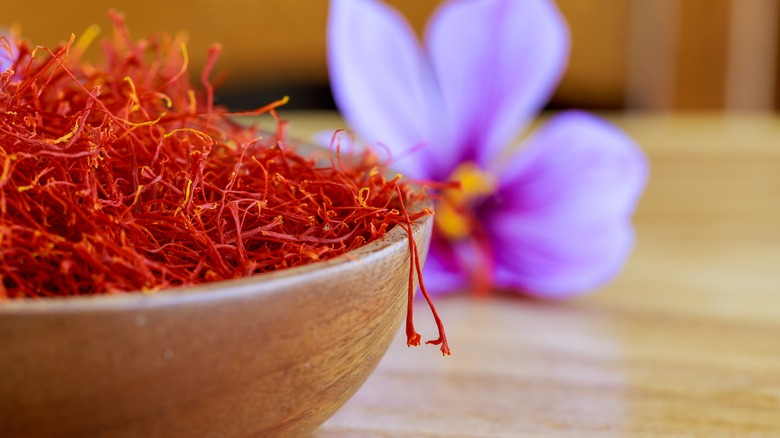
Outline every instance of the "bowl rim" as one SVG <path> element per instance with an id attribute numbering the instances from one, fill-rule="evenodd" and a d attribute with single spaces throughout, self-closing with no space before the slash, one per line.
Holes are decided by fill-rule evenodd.
<path id="1" fill-rule="evenodd" d="M 192 286 L 178 286 L 147 293 L 136 290 L 132 291 L 108 294 L 37 298 L 11 298 L 0 302 L 0 322 L 4 316 L 27 314 L 87 312 L 92 311 L 112 311 L 173 306 L 180 306 L 184 304 L 206 304 L 230 299 L 235 300 L 256 295 L 269 294 L 280 291 L 280 286 L 290 286 L 291 282 L 302 283 L 326 276 L 333 270 L 353 269 L 361 264 L 379 259 L 400 244 L 407 244 L 407 231 L 401 226 L 395 225 L 384 235 L 358 248 L 332 258 L 289 268 L 244 277 L 197 284 Z M 432 226 L 433 215 L 426 215 L 412 222 L 412 234 L 417 235 L 423 228 Z M 432 200 L 428 194 L 410 203 L 406 207 L 416 211 L 426 208 L 432 209 Z"/>

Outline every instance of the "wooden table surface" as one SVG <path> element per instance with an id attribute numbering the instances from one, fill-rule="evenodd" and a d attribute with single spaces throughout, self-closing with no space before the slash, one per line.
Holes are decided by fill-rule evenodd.
<path id="1" fill-rule="evenodd" d="M 780 437 L 780 117 L 717 114 L 659 115 L 605 115 L 631 134 L 647 152 L 652 166 L 650 182 L 635 218 L 638 239 L 635 251 L 621 276 L 598 293 L 563 302 L 538 302 L 505 295 L 479 300 L 464 294 L 436 300 L 447 327 L 454 355 L 444 359 L 435 348 L 407 348 L 401 333 L 367 383 L 339 412 L 314 433 L 313 437 L 461 437 L 574 436 L 699 436 Z M 292 122 L 291 135 L 304 137 L 323 129 L 343 126 L 334 113 L 283 113 Z M 415 311 L 423 336 L 436 333 L 423 306 Z"/>

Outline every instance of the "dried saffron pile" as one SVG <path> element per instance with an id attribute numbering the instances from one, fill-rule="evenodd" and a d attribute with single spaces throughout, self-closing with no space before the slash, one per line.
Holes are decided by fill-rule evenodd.
<path id="1" fill-rule="evenodd" d="M 164 35 L 138 40 L 132 39 L 119 13 L 109 13 L 115 25 L 113 38 L 102 42 L 103 57 L 96 63 L 83 62 L 80 57 L 95 35 L 92 31 L 51 51 L 14 38 L 0 38 L 0 52 L 11 62 L 0 78 L 0 298 L 75 296 L 139 291 L 150 293 L 167 288 L 243 277 L 332 258 L 384 235 L 393 226 L 403 226 L 409 235 L 411 263 L 407 333 L 410 346 L 421 343 L 412 323 L 413 278 L 421 272 L 410 223 L 431 211 L 408 212 L 404 206 L 423 196 L 395 178 L 387 180 L 385 164 L 369 151 L 343 159 L 335 150 L 326 166 L 287 147 L 283 123 L 274 112 L 284 99 L 254 111 L 236 114 L 213 104 L 213 88 L 209 79 L 220 48 L 214 46 L 201 76 L 201 90 L 192 87 L 187 70 L 188 58 L 183 41 Z M 279 122 L 275 133 L 268 134 L 236 122 L 234 116 L 260 114 L 270 112 Z M 439 338 L 428 343 L 441 344 L 442 353 L 450 354 L 443 327 L 420 282 L 439 326 Z"/>

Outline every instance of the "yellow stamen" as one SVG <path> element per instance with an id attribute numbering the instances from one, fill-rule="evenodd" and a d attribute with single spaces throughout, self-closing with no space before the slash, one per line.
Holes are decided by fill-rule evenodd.
<path id="1" fill-rule="evenodd" d="M 81 35 L 71 50 L 70 54 L 73 59 L 78 59 L 87 49 L 100 33 L 101 29 L 99 25 L 95 24 L 91 24 Z"/>
<path id="2" fill-rule="evenodd" d="M 460 240 L 466 237 L 470 234 L 470 226 L 461 214 L 450 203 L 442 202 L 436 207 L 436 213 L 434 217 L 439 230 L 448 240 Z"/>
<path id="3" fill-rule="evenodd" d="M 130 111 L 132 112 L 140 109 L 140 102 L 137 93 L 135 85 L 131 77 L 126 76 L 122 79 L 129 84 L 130 88 L 130 93 L 129 97 L 133 104 Z"/>
<path id="4" fill-rule="evenodd" d="M 193 184 L 193 180 L 187 179 L 187 184 L 185 190 L 185 194 L 182 206 L 186 206 L 186 204 L 190 201 L 192 193 L 191 189 Z"/>
<path id="5" fill-rule="evenodd" d="M 68 141 L 76 132 L 79 128 L 79 124 L 77 119 L 74 125 L 74 126 L 70 132 L 54 140 L 48 139 L 44 141 L 47 143 L 52 144 L 56 144 Z"/>
<path id="6" fill-rule="evenodd" d="M 196 96 L 194 90 L 190 89 L 188 90 L 189 104 L 189 110 L 190 114 L 196 114 L 197 106 L 197 101 Z"/>
<path id="7" fill-rule="evenodd" d="M 370 195 L 370 189 L 367 187 L 362 187 L 358 192 L 357 200 L 360 205 L 365 208 L 370 208 L 370 207 L 366 202 L 368 199 Z"/>
<path id="8" fill-rule="evenodd" d="M 458 167 L 453 173 L 450 179 L 459 182 L 461 186 L 460 190 L 456 190 L 448 191 L 448 195 L 452 197 L 456 202 L 467 202 L 486 195 L 493 193 L 497 185 L 495 178 L 492 174 L 486 172 L 481 169 L 473 162 L 465 162 Z"/>
<path id="9" fill-rule="evenodd" d="M 482 170 L 475 163 L 467 162 L 460 165 L 448 180 L 460 182 L 460 188 L 445 190 L 443 194 L 443 198 L 437 205 L 435 219 L 438 229 L 443 236 L 450 240 L 460 240 L 469 236 L 472 231 L 474 218 L 472 212 L 473 203 L 478 199 L 490 195 L 495 191 L 497 184 L 494 176 Z"/>

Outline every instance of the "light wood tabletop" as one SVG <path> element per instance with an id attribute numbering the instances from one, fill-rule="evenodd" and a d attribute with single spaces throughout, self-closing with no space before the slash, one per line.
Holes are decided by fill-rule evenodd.
<path id="1" fill-rule="evenodd" d="M 768 116 L 708 114 L 606 114 L 639 142 L 651 160 L 651 179 L 635 218 L 637 237 L 636 249 L 621 275 L 612 284 L 593 294 L 561 302 L 543 302 L 502 295 L 479 300 L 463 293 L 435 301 L 447 327 L 453 356 L 442 358 L 436 348 L 408 348 L 400 333 L 383 360 L 359 392 L 333 417 L 314 433 L 314 437 L 396 437 L 641 436 L 763 437 L 780 436 L 780 118 Z M 320 130 L 344 126 L 334 113 L 287 113 L 293 136 L 305 137 Z M 415 313 L 423 336 L 436 333 L 422 305 Z"/>

